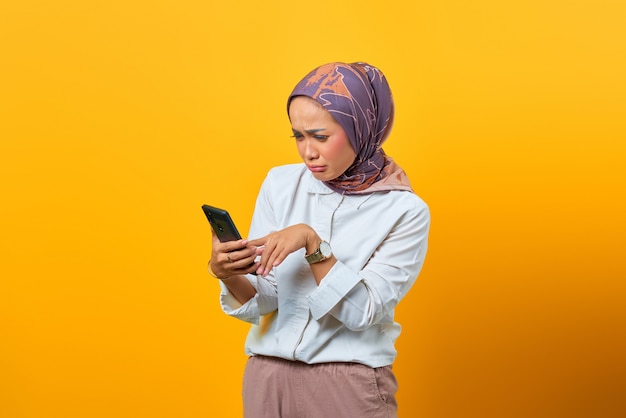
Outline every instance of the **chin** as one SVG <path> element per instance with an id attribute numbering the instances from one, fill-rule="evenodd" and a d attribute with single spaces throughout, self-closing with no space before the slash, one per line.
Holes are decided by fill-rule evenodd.
<path id="1" fill-rule="evenodd" d="M 332 180 L 337 177 L 336 176 L 332 177 L 334 176 L 329 175 L 326 173 L 312 173 L 314 177 L 315 178 L 320 181 L 328 181 Z"/>

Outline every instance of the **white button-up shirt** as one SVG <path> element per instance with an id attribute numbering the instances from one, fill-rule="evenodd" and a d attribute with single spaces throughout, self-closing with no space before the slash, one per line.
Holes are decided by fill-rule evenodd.
<path id="1" fill-rule="evenodd" d="M 303 163 L 272 168 L 262 186 L 256 204 L 249 235 L 253 239 L 298 223 L 309 224 L 323 240 L 329 241 L 337 261 L 318 286 L 306 261 L 304 248 L 291 254 L 266 277 L 247 275 L 257 292 L 256 296 L 241 306 L 222 283 L 221 308 L 228 314 L 253 324 L 246 339 L 245 350 L 248 355 L 265 355 L 311 363 L 334 362 L 358 362 L 374 367 L 390 365 L 397 355 L 394 345 L 402 327 L 394 321 L 394 308 L 410 289 L 422 268 L 426 252 L 430 217 L 427 205 L 414 193 L 403 191 L 380 192 L 366 195 L 340 195 L 313 177 Z M 262 323 L 265 315 L 267 324 Z"/>

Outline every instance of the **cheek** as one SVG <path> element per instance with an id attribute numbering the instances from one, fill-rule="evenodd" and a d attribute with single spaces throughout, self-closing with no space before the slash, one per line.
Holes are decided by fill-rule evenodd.
<path id="1" fill-rule="evenodd" d="M 342 167 L 336 167 L 339 168 L 346 169 L 354 162 L 355 154 L 346 137 L 341 139 L 328 144 L 326 158 L 333 161 L 336 164 Z"/>
<path id="2" fill-rule="evenodd" d="M 350 155 L 353 154 L 351 147 L 347 146 L 345 141 L 342 140 L 338 140 L 327 143 L 325 150 L 326 158 L 334 160 L 344 160 L 350 158 Z"/>

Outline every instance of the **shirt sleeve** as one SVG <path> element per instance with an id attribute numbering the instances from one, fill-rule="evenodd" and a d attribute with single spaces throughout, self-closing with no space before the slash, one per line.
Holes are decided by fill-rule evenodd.
<path id="1" fill-rule="evenodd" d="M 276 284 L 273 280 L 266 278 L 258 278 L 254 276 L 251 280 L 249 274 L 247 276 L 257 291 L 255 296 L 244 304 L 239 303 L 229 291 L 225 284 L 220 280 L 221 291 L 220 296 L 220 304 L 223 311 L 229 315 L 244 321 L 258 325 L 261 316 L 271 312 L 277 309 L 277 295 Z"/>
<path id="2" fill-rule="evenodd" d="M 417 208 L 407 213 L 399 219 L 384 240 L 375 251 L 361 271 L 355 272 L 339 260 L 335 264 L 317 288 L 307 296 L 312 316 L 316 321 L 329 313 L 348 328 L 355 331 L 362 330 L 380 322 L 389 314 L 406 294 L 414 283 L 422 268 L 427 250 L 427 241 L 430 222 L 430 214 L 427 206 L 423 203 Z"/>

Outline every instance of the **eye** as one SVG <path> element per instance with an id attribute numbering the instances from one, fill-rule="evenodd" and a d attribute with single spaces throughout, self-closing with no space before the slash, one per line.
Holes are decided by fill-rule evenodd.
<path id="1" fill-rule="evenodd" d="M 318 140 L 323 141 L 327 140 L 329 136 L 327 135 L 314 135 L 314 138 Z"/>
<path id="2" fill-rule="evenodd" d="M 290 136 L 291 138 L 300 139 L 304 136 L 301 133 L 297 132 L 296 133 L 294 130 L 293 135 Z"/>

